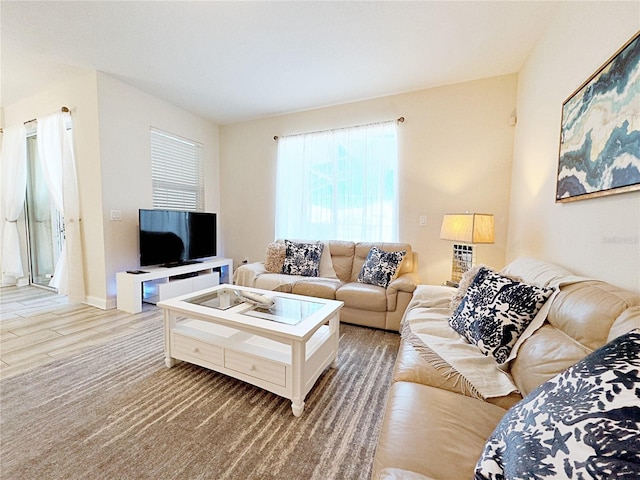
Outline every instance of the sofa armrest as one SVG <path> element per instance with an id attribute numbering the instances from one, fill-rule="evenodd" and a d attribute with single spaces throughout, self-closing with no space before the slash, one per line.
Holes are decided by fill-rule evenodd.
<path id="1" fill-rule="evenodd" d="M 242 286 L 254 287 L 257 277 L 267 272 L 264 266 L 264 262 L 254 262 L 256 263 L 244 264 L 238 267 L 234 273 L 233 278 L 233 283 Z"/>
<path id="2" fill-rule="evenodd" d="M 387 311 L 395 311 L 397 306 L 397 300 L 398 292 L 405 292 L 412 294 L 418 285 L 419 279 L 417 272 L 412 272 L 400 275 L 389 284 L 386 290 L 387 304 Z"/>
<path id="3" fill-rule="evenodd" d="M 387 288 L 387 295 L 393 294 L 394 295 L 399 291 L 404 291 L 409 293 L 413 293 L 417 286 L 419 282 L 419 277 L 417 272 L 409 272 L 411 273 L 406 273 L 399 276 L 391 282 L 389 284 Z"/>

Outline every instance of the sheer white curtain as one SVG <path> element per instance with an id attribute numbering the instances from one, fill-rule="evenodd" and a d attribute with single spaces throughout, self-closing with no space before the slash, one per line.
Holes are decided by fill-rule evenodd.
<path id="1" fill-rule="evenodd" d="M 298 238 L 324 240 L 378 241 L 398 241 L 397 165 L 398 161 L 397 126 L 395 121 L 278 138 L 278 149 L 275 230 L 277 238 Z"/>
<path id="2" fill-rule="evenodd" d="M 14 277 L 16 280 L 24 276 L 20 246 L 20 239 L 17 227 L 17 221 L 23 210 L 26 190 L 27 172 L 26 141 L 26 128 L 22 125 L 15 127 L 9 127 L 5 129 L 3 134 L 2 151 L 0 157 L 2 180 L 2 201 L 3 209 L 2 214 L 4 223 L 2 249 L 2 277 Z"/>
<path id="3" fill-rule="evenodd" d="M 65 124 L 71 122 L 69 113 L 56 112 L 49 115 L 37 118 L 37 134 L 39 158 L 42 163 L 48 188 L 54 203 L 63 216 L 65 237 L 62 246 L 62 252 L 57 262 L 53 278 L 50 285 L 56 288 L 60 294 L 68 295 L 70 302 L 80 302 L 84 300 L 85 290 L 83 271 L 82 246 L 80 228 L 80 211 L 76 169 L 71 134 L 66 128 Z"/>

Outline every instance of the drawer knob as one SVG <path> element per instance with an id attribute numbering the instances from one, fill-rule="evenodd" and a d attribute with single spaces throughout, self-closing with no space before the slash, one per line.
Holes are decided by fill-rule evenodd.
<path id="1" fill-rule="evenodd" d="M 197 347 L 193 347 L 192 352 L 194 353 L 198 353 L 199 351 Z"/>
<path id="2" fill-rule="evenodd" d="M 255 366 L 251 364 L 250 366 L 249 364 L 249 371 L 253 371 L 255 370 Z"/>

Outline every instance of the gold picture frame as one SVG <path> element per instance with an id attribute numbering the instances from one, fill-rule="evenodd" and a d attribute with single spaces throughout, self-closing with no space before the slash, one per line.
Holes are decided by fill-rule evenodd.
<path id="1" fill-rule="evenodd" d="M 640 190 L 640 32 L 638 32 L 563 103 L 556 194 L 556 202 L 560 203 Z"/>

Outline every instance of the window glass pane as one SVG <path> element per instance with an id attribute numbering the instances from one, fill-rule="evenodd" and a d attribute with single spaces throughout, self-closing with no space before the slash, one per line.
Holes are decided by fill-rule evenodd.
<path id="1" fill-rule="evenodd" d="M 45 173 L 38 155 L 37 137 L 34 129 L 27 137 L 27 166 L 28 176 L 27 189 L 25 198 L 29 248 L 29 268 L 31 284 L 48 287 L 54 273 L 56 264 L 61 253 L 64 234 L 64 224 L 62 215 L 57 209 L 50 195 L 46 182 Z"/>

